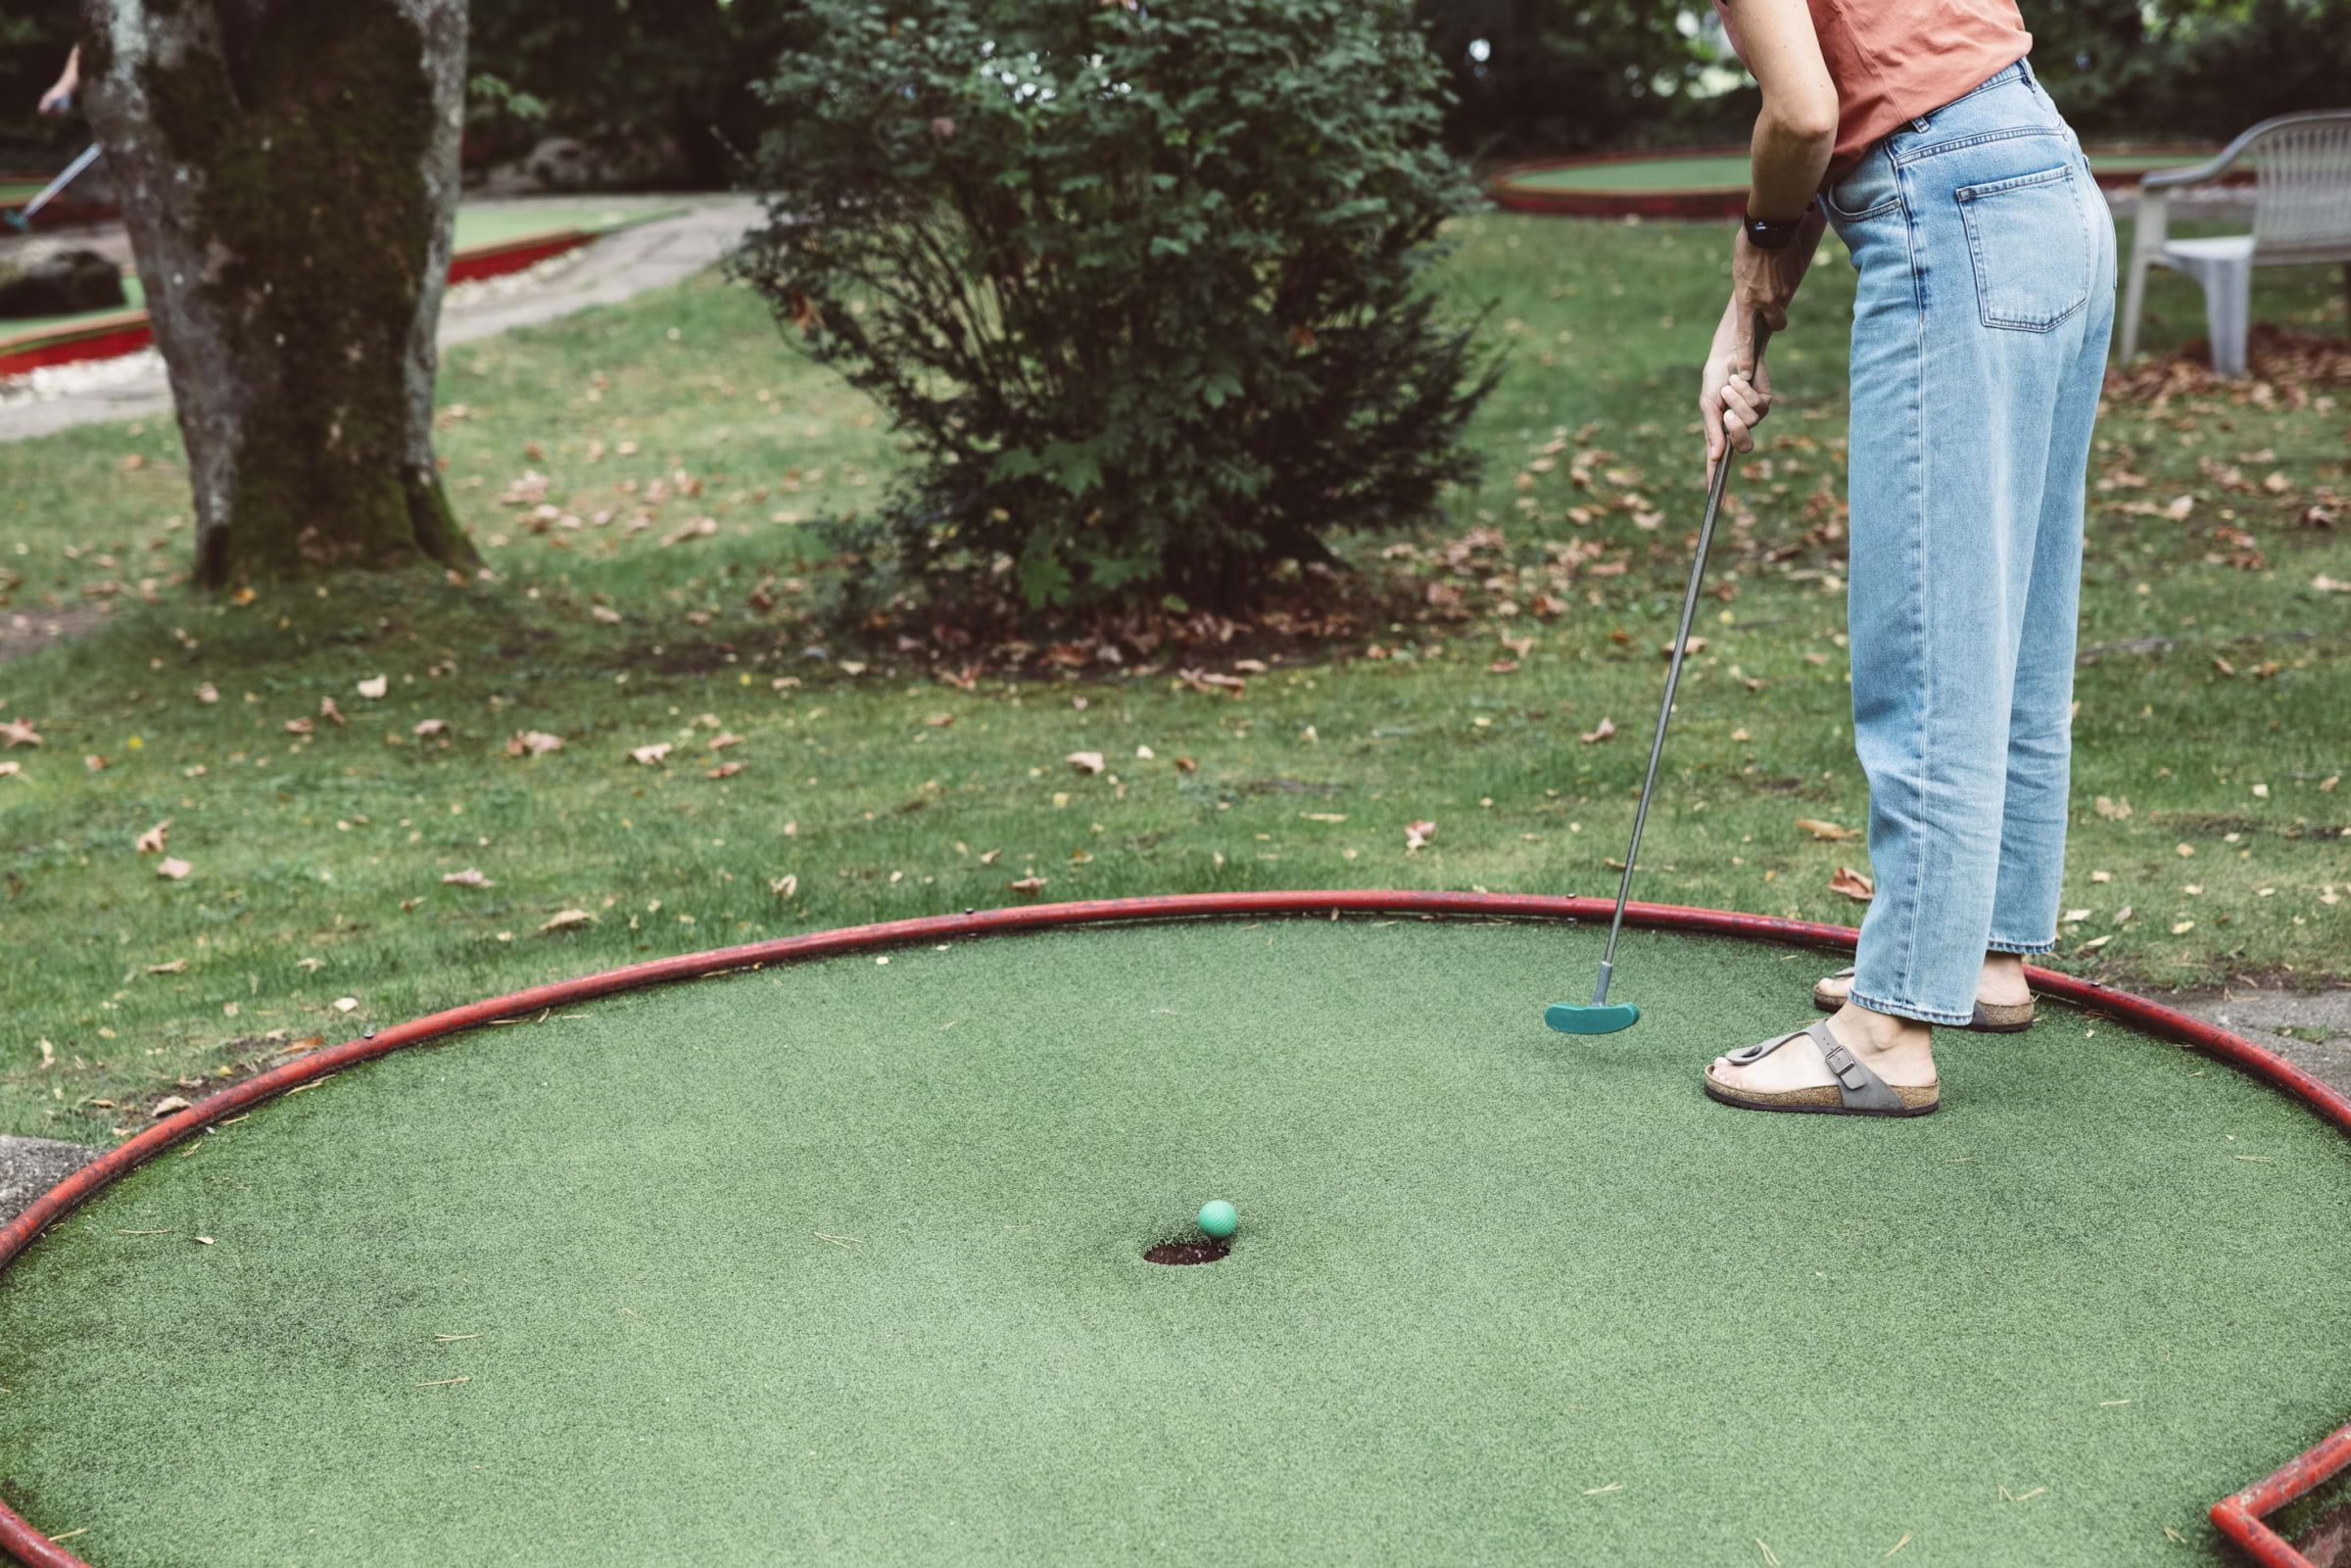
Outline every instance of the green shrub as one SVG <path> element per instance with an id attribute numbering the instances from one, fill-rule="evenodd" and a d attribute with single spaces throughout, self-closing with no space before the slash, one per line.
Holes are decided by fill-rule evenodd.
<path id="1" fill-rule="evenodd" d="M 1086 0 L 1021 5 L 927 0 L 895 7 L 819 0 L 821 44 L 784 58 L 766 91 L 779 119 L 759 153 L 770 219 L 736 263 L 772 303 L 789 338 L 887 406 L 915 460 L 881 514 L 862 524 L 863 546 L 966 608 L 1110 605 L 1173 594 L 1205 605 L 1247 601 L 1280 562 L 1327 560 L 1326 536 L 1425 515 L 1442 486 L 1475 473 L 1460 436 L 1501 368 L 1436 303 L 1429 275 L 1442 224 L 1475 198 L 1439 142 L 1440 71 L 1402 0 L 1201 0 L 1135 11 Z"/>

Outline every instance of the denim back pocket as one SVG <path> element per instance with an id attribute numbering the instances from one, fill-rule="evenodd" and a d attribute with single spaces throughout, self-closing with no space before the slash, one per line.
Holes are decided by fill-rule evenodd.
<path id="1" fill-rule="evenodd" d="M 2090 291 L 2094 252 L 2075 169 L 2069 165 L 2010 178 L 1958 187 L 1955 192 L 1972 255 L 1982 323 L 1987 327 L 2046 332 L 2082 309 Z"/>

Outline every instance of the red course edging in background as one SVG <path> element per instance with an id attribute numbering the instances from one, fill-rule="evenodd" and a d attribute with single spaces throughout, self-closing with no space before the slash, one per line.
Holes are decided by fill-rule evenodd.
<path id="1" fill-rule="evenodd" d="M 363 1061 L 498 1021 L 651 985 L 749 968 L 951 937 L 1122 922 L 1247 915 L 1380 914 L 1598 921 L 1610 915 L 1612 900 L 1528 895 L 1368 890 L 1266 892 L 1145 897 L 997 909 L 856 927 L 658 960 L 533 988 L 449 1010 L 320 1050 L 220 1092 L 134 1136 L 60 1182 L 0 1231 L 0 1272 L 48 1228 L 112 1182 L 174 1145 L 256 1104 Z M 2102 1012 L 2178 1042 L 2208 1050 L 2301 1100 L 2351 1135 L 2351 1099 L 2245 1038 L 2137 996 L 2036 968 L 2029 977 L 2039 993 Z M 2313 1568 L 2306 1558 L 2263 1522 L 2264 1517 L 2351 1466 L 2351 1424 L 2347 1424 L 2270 1476 L 2213 1505 L 2209 1512 L 2218 1527 L 2267 1568 Z M 1723 911 L 1638 903 L 1627 906 L 1626 921 L 1634 926 L 1851 950 L 1858 938 L 1851 928 Z M 93 1568 L 88 1562 L 55 1544 L 5 1503 L 0 1503 L 0 1546 L 27 1568 Z M 1528 997 L 1529 1029 L 1548 997 Z"/>

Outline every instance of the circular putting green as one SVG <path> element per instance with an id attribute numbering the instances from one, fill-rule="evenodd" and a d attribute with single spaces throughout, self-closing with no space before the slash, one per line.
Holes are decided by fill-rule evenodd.
<path id="1" fill-rule="evenodd" d="M 1696 217 L 1738 216 L 1744 210 L 1751 170 L 1747 148 L 1713 147 L 1674 152 L 1603 154 L 1533 161 L 1508 166 L 1488 178 L 1488 189 L 1500 206 L 1514 210 L 1568 215 L 1618 217 L 1629 215 Z M 2118 147 L 2090 150 L 2089 163 L 2101 185 L 2134 184 L 2151 170 L 2187 166 L 2210 156 L 2212 149 L 2182 147 Z"/>
<path id="2" fill-rule="evenodd" d="M 2110 1015 L 2139 1005 L 2067 980 L 2026 1037 L 1943 1034 L 1944 1110 L 1916 1121 L 1735 1113 L 1699 1092 L 1709 1056 L 1804 1022 L 1829 928 L 1636 906 L 1635 921 L 1755 935 L 1628 930 L 1615 990 L 1644 1011 L 1631 1032 L 1588 1040 L 1547 1032 L 1542 1006 L 1590 982 L 1605 901 L 1374 893 L 1243 895 L 990 912 L 704 954 L 481 1004 L 322 1052 L 176 1116 L 0 1232 L 0 1540 L 37 1565 L 783 1563 L 1878 1562 L 2100 1566 L 2218 1559 L 2208 1505 L 2322 1438 L 2351 1407 L 2351 1153 L 2348 1106 L 2242 1042 L 2197 1051 Z M 1211 1199 L 1238 1209 L 1228 1245 L 1193 1228 Z M 1145 1259 L 1173 1241 L 1193 1267 Z"/>

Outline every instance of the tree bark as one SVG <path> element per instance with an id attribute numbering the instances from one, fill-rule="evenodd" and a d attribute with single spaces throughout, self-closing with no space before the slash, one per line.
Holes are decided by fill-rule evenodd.
<path id="1" fill-rule="evenodd" d="M 464 88 L 465 0 L 83 0 L 83 75 L 89 118 L 108 154 L 186 442 L 197 529 L 195 580 L 206 587 L 351 566 L 393 567 L 421 557 L 467 568 L 480 562 L 450 507 L 431 447 L 437 322 L 451 257 Z"/>

